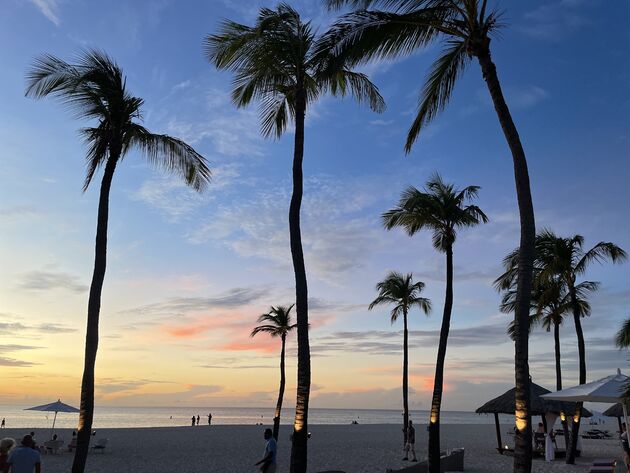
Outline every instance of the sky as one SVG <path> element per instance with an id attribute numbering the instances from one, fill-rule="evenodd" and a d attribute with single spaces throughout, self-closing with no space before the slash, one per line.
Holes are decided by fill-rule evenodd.
<path id="1" fill-rule="evenodd" d="M 259 6 L 275 6 L 274 2 L 241 0 L 112 0 L 106 4 L 90 0 L 4 0 L 0 31 L 0 269 L 0 404 L 30 405 L 60 398 L 72 404 L 78 402 L 83 361 L 87 298 L 93 264 L 99 176 L 84 194 L 85 151 L 77 131 L 85 125 L 55 101 L 24 98 L 26 70 L 38 54 L 49 53 L 70 61 L 81 48 L 102 48 L 123 67 L 130 92 L 145 99 L 144 126 L 185 139 L 210 161 L 214 177 L 206 193 L 198 194 L 146 164 L 141 155 L 130 153 L 117 168 L 111 192 L 107 271 L 103 292 L 96 376 L 96 404 L 106 406 L 274 406 L 278 387 L 279 340 L 264 336 L 248 337 L 258 315 L 275 305 L 291 305 L 294 295 L 287 217 L 291 188 L 292 132 L 277 140 L 261 138 L 256 107 L 236 110 L 229 100 L 231 74 L 215 70 L 203 56 L 202 42 L 225 18 L 252 24 Z M 377 284 L 390 269 L 410 273 L 427 284 L 423 294 L 434 302 L 432 315 L 410 314 L 410 407 L 429 408 L 444 292 L 444 256 L 433 249 L 428 231 L 412 237 L 382 228 L 380 215 L 395 205 L 402 190 L 411 184 L 420 188 L 435 171 L 458 187 L 481 185 L 477 203 L 491 219 L 488 224 L 461 231 L 455 246 L 455 297 L 445 376 L 444 410 L 472 410 L 513 386 L 513 345 L 504 332 L 511 317 L 498 311 L 499 297 L 491 283 L 501 273 L 501 259 L 518 244 L 519 230 L 511 158 L 477 64 L 472 63 L 457 86 L 448 108 L 425 130 L 409 156 L 402 149 L 426 72 L 441 49 L 437 44 L 406 58 L 360 66 L 380 88 L 388 109 L 379 115 L 349 99 L 323 98 L 307 111 L 304 171 L 303 240 L 309 286 L 312 358 L 312 407 L 401 409 L 402 323 L 390 324 L 388 307 L 367 311 Z M 550 228 L 560 235 L 583 234 L 587 247 L 609 240 L 630 251 L 629 125 L 628 3 L 578 0 L 500 1 L 505 27 L 492 43 L 493 57 L 527 155 L 538 228 Z M 628 353 L 614 348 L 614 333 L 630 314 L 630 264 L 591 266 L 585 279 L 602 282 L 592 301 L 592 315 L 584 320 L 589 381 L 628 368 Z M 534 381 L 553 390 L 555 382 L 552 334 L 537 328 L 530 338 L 530 370 Z M 571 319 L 561 329 L 564 385 L 578 383 L 576 339 Z M 321 33 L 336 16 L 315 0 L 291 2 Z M 294 406 L 296 374 L 295 337 L 289 337 L 285 405 Z"/>

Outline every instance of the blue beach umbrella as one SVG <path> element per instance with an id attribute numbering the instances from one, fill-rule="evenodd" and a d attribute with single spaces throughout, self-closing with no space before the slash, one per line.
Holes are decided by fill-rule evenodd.
<path id="1" fill-rule="evenodd" d="M 63 403 L 58 399 L 58 401 L 48 404 L 33 407 L 24 409 L 25 410 L 43 411 L 50 412 L 54 412 L 55 414 L 52 427 L 51 435 L 51 439 L 54 431 L 56 419 L 58 412 L 74 413 L 78 413 L 79 409 Z"/>

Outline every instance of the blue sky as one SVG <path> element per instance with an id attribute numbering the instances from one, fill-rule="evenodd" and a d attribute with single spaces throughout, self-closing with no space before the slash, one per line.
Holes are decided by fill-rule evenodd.
<path id="1" fill-rule="evenodd" d="M 106 4 L 85 0 L 7 0 L 0 21 L 1 61 L 0 101 L 0 373 L 15 383 L 0 390 L 0 401 L 23 403 L 38 382 L 46 399 L 58 391 L 71 400 L 78 398 L 87 294 L 92 269 L 98 181 L 83 195 L 84 151 L 76 131 L 82 125 L 57 103 L 24 98 L 25 72 L 35 56 L 47 52 L 69 60 L 81 47 L 100 47 L 117 60 L 127 74 L 129 90 L 145 99 L 145 126 L 189 140 L 211 162 L 215 181 L 204 195 L 194 194 L 175 180 L 150 169 L 137 154 L 129 154 L 117 171 L 111 197 L 108 271 L 103 295 L 101 348 L 98 361 L 99 402 L 105 404 L 272 405 L 275 396 L 277 347 L 273 341 L 247 338 L 257 315 L 271 305 L 291 303 L 293 278 L 288 248 L 287 211 L 291 188 L 292 133 L 277 141 L 260 138 L 256 109 L 235 110 L 229 101 L 230 74 L 215 71 L 203 57 L 202 41 L 225 18 L 251 23 L 260 5 L 273 6 L 274 2 L 227 1 L 111 1 Z M 461 233 L 455 249 L 456 283 L 452 343 L 448 351 L 446 409 L 471 409 L 511 386 L 513 347 L 503 333 L 509 317 L 499 313 L 491 281 L 499 274 L 501 258 L 518 244 L 518 223 L 511 159 L 477 65 L 473 62 L 457 87 L 448 109 L 426 130 L 409 156 L 401 151 L 425 72 L 440 50 L 438 44 L 408 58 L 363 66 L 387 100 L 387 111 L 379 115 L 350 101 L 326 97 L 310 109 L 307 116 L 303 233 L 312 309 L 314 407 L 399 407 L 400 326 L 390 327 L 386 309 L 366 312 L 376 284 L 388 270 L 411 271 L 426 284 L 435 309 L 431 317 L 415 314 L 411 323 L 413 406 L 427 408 L 443 300 L 443 257 L 431 248 L 429 233 L 411 237 L 382 230 L 379 219 L 407 185 L 420 186 L 436 171 L 459 186 L 481 185 L 478 202 L 492 222 Z M 527 153 L 538 228 L 549 227 L 561 235 L 583 234 L 589 247 L 602 239 L 630 249 L 630 225 L 627 218 L 629 162 L 628 29 L 625 23 L 630 7 L 620 2 L 565 0 L 520 2 L 500 1 L 506 26 L 492 44 L 493 57 Z M 594 267 L 586 277 L 603 283 L 593 302 L 593 315 L 585 321 L 590 380 L 627 366 L 627 354 L 614 349 L 611 337 L 628 315 L 630 265 Z M 536 331 L 531 340 L 531 370 L 535 381 L 552 388 L 554 379 L 551 334 Z M 577 383 L 575 337 L 569 322 L 563 330 L 565 383 Z M 322 30 L 335 17 L 316 1 L 301 0 L 291 3 Z M 290 361 L 287 403 L 292 403 L 295 364 Z"/>

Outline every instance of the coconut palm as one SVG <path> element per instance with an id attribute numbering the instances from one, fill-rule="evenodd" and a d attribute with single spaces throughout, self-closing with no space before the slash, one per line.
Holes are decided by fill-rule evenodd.
<path id="1" fill-rule="evenodd" d="M 251 335 L 253 337 L 260 333 L 266 333 L 273 337 L 279 337 L 281 340 L 280 365 L 280 384 L 279 391 L 274 418 L 273 433 L 274 438 L 278 440 L 281 413 L 286 381 L 285 370 L 285 347 L 287 334 L 295 328 L 297 324 L 291 324 L 292 320 L 291 311 L 294 305 L 287 307 L 285 306 L 271 307 L 269 312 L 258 316 L 258 323 L 265 323 L 256 327 L 252 330 Z"/>
<path id="2" fill-rule="evenodd" d="M 409 152 L 420 133 L 447 105 L 455 85 L 473 58 L 478 61 L 512 157 L 521 228 L 520 243 L 520 272 L 517 289 L 518 303 L 516 312 L 515 371 L 516 430 L 514 463 L 515 471 L 528 473 L 531 469 L 531 422 L 529 410 L 530 385 L 528 361 L 528 319 L 535 232 L 535 222 L 526 157 L 518 132 L 503 94 L 496 67 L 491 56 L 490 40 L 501 25 L 498 12 L 487 5 L 487 0 L 323 0 L 332 8 L 349 5 L 358 10 L 345 15 L 334 24 L 327 35 L 339 60 L 351 64 L 367 61 L 405 56 L 438 41 L 444 46 L 439 58 L 434 62 L 423 86 L 416 116 L 409 130 L 404 150 Z M 434 448 L 429 453 L 430 473 L 439 473 L 439 451 Z"/>
<path id="3" fill-rule="evenodd" d="M 167 135 L 153 134 L 141 125 L 143 99 L 131 95 L 126 86 L 126 79 L 120 67 L 106 53 L 96 50 L 85 50 L 79 54 L 75 63 L 70 63 L 51 55 L 44 55 L 36 59 L 28 73 L 26 95 L 33 98 L 54 97 L 73 110 L 79 118 L 95 121 L 94 125 L 80 130 L 87 146 L 87 172 L 83 187 L 84 192 L 89 187 L 97 170 L 104 167 L 100 190 L 97 222 L 94 269 L 89 293 L 85 359 L 82 382 L 77 447 L 72 468 L 72 473 L 82 473 L 85 468 L 93 417 L 94 399 L 94 373 L 98 343 L 98 328 L 102 290 L 106 268 L 108 214 L 110 189 L 116 167 L 132 148 L 139 150 L 151 165 L 179 175 L 194 189 L 200 191 L 204 189 L 209 181 L 211 174 L 204 158 L 185 142 Z"/>
<path id="4" fill-rule="evenodd" d="M 208 60 L 218 68 L 234 72 L 232 99 L 236 106 L 245 107 L 253 101 L 259 101 L 262 135 L 280 138 L 291 122 L 294 126 L 293 188 L 289 212 L 290 245 L 296 284 L 296 307 L 298 358 L 297 394 L 290 473 L 305 473 L 307 466 L 307 430 L 310 387 L 310 353 L 308 331 L 307 283 L 300 229 L 300 210 L 303 192 L 304 122 L 308 107 L 326 93 L 343 96 L 350 92 L 358 101 L 367 101 L 373 110 L 384 110 L 384 102 L 377 89 L 364 74 L 351 71 L 338 61 L 333 61 L 330 52 L 321 43 L 308 22 L 303 22 L 298 13 L 287 4 L 281 4 L 274 10 L 262 7 L 254 27 L 230 21 L 223 21 L 219 33 L 206 37 L 205 50 Z"/>
<path id="5" fill-rule="evenodd" d="M 405 275 L 393 271 L 388 273 L 385 279 L 377 284 L 378 297 L 367 308 L 371 310 L 381 304 L 395 304 L 390 314 L 392 324 L 397 321 L 399 316 L 403 315 L 403 377 L 402 381 L 403 403 L 403 446 L 406 442 L 409 422 L 408 393 L 408 315 L 411 309 L 416 306 L 427 315 L 431 312 L 431 300 L 420 296 L 425 286 L 423 282 L 413 282 L 413 274 L 409 273 Z"/>
<path id="6" fill-rule="evenodd" d="M 437 448 L 439 463 L 440 441 L 439 429 L 440 423 L 440 413 L 443 390 L 444 369 L 453 302 L 453 246 L 456 240 L 458 230 L 467 227 L 471 227 L 488 221 L 487 217 L 478 206 L 468 203 L 476 198 L 480 187 L 470 186 L 460 190 L 452 184 L 444 182 L 439 174 L 435 174 L 427 182 L 423 191 L 410 187 L 404 191 L 397 207 L 382 215 L 383 225 L 389 230 L 401 226 L 410 237 L 422 230 L 428 230 L 432 232 L 433 247 L 446 255 L 446 291 L 436 364 L 429 428 L 429 458 L 431 462 L 431 451 Z"/>
<path id="7" fill-rule="evenodd" d="M 564 320 L 565 315 L 570 312 L 569 295 L 561 281 L 555 280 L 544 284 L 536 278 L 536 272 L 534 272 L 534 289 L 531 300 L 532 310 L 530 317 L 530 330 L 536 325 L 540 323 L 548 333 L 553 326 L 556 379 L 556 391 L 562 390 L 562 378 L 560 340 L 560 327 Z M 514 313 L 516 300 L 516 289 L 512 288 L 504 293 L 500 308 L 503 313 Z M 566 419 L 561 421 L 565 439 L 569 439 L 568 425 Z M 587 300 L 581 299 L 579 304 L 583 304 L 583 310 L 590 313 L 590 306 Z M 514 321 L 508 325 L 508 334 L 514 340 Z M 500 284 L 500 277 L 495 283 Z"/>
<path id="8" fill-rule="evenodd" d="M 626 252 L 618 246 L 610 242 L 600 242 L 586 252 L 583 248 L 585 239 L 580 235 L 565 238 L 557 236 L 550 230 L 544 230 L 536 236 L 534 270 L 537 279 L 541 284 L 545 284 L 556 281 L 566 286 L 570 311 L 573 317 L 578 343 L 579 367 L 579 384 L 586 384 L 586 358 L 584 337 L 580 318 L 590 315 L 590 306 L 586 302 L 590 293 L 595 292 L 599 286 L 598 282 L 586 281 L 578 282 L 578 278 L 584 275 L 590 264 L 594 262 L 602 263 L 607 260 L 617 263 L 624 261 L 627 257 Z M 505 288 L 513 284 L 518 270 L 519 259 L 517 250 L 515 250 L 503 260 L 506 271 L 502 277 L 501 285 Z M 577 439 L 579 432 L 582 403 L 577 403 L 572 430 L 571 441 L 568 448 L 566 462 L 574 464 Z"/>

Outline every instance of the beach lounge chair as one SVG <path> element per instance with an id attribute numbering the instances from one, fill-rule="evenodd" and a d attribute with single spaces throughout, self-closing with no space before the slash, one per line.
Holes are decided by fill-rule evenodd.
<path id="1" fill-rule="evenodd" d="M 104 451 L 107 446 L 109 440 L 106 438 L 101 438 L 97 440 L 96 440 L 95 444 L 92 447 L 93 451 L 99 451 L 104 454 Z"/>
<path id="2" fill-rule="evenodd" d="M 51 440 L 44 442 L 43 445 L 45 453 L 55 454 L 59 453 L 59 451 L 63 445 L 64 444 L 63 440 Z"/>
<path id="3" fill-rule="evenodd" d="M 588 473 L 615 473 L 616 469 L 616 460 L 612 459 L 595 459 Z"/>
<path id="4" fill-rule="evenodd" d="M 454 449 L 449 453 L 445 452 L 442 453 L 440 461 L 440 466 L 441 472 L 454 472 L 464 471 L 464 455 L 465 451 L 463 447 L 462 448 Z M 409 467 L 397 470 L 392 470 L 388 469 L 385 473 L 428 473 L 428 462 L 425 460 Z"/>

